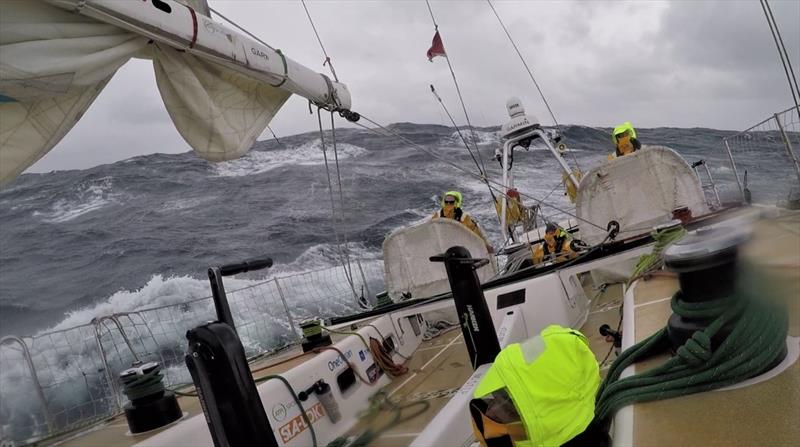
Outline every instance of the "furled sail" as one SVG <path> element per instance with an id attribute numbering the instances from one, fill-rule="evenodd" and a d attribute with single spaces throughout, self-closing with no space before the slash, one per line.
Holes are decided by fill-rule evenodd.
<path id="1" fill-rule="evenodd" d="M 199 156 L 211 161 L 231 160 L 245 154 L 292 93 L 297 93 L 320 105 L 338 110 L 350 108 L 350 97 L 346 87 L 287 58 L 280 51 L 230 30 L 208 17 L 209 9 L 205 0 L 162 0 L 158 2 L 125 2 L 102 0 L 57 0 L 35 1 L 0 0 L 0 185 L 8 183 L 52 149 L 78 121 L 117 70 L 132 57 L 153 59 L 157 84 L 168 112 L 178 131 Z"/>

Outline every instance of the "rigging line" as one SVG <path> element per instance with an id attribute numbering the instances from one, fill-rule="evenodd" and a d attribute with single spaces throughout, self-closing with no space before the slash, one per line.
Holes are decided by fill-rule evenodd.
<path id="1" fill-rule="evenodd" d="M 278 51 L 276 49 L 248 31 L 237 24 L 213 8 L 209 6 L 209 10 L 223 19 L 233 26 L 252 38 L 274 51 Z"/>
<path id="2" fill-rule="evenodd" d="M 433 85 L 431 85 L 431 91 L 438 101 L 447 115 L 465 146 L 472 159 L 478 168 L 479 172 L 482 172 L 482 177 L 486 177 L 485 171 L 481 171 L 481 167 L 478 163 L 467 142 L 465 138 L 456 124 L 452 116 L 444 103 L 436 92 Z M 492 189 L 486 180 L 483 181 L 486 183 L 493 200 L 494 202 L 498 201 Z M 498 219 L 502 220 L 498 214 Z"/>
<path id="3" fill-rule="evenodd" d="M 534 77 L 530 68 L 521 53 L 502 20 L 490 0 L 486 0 L 500 24 L 527 71 L 530 77 L 538 91 L 553 121 L 558 128 L 559 124 L 546 98 Z"/>
<path id="4" fill-rule="evenodd" d="M 339 218 L 341 225 L 344 247 L 344 252 L 347 263 L 346 268 L 352 280 L 352 269 L 350 261 L 349 246 L 347 232 L 347 225 L 345 220 L 344 209 L 345 205 L 343 193 L 343 188 L 338 160 L 338 154 L 333 116 L 333 112 L 331 112 L 331 138 L 334 154 L 336 172 L 339 196 Z"/>
<path id="5" fill-rule="evenodd" d="M 481 165 L 480 168 L 482 175 L 485 175 L 486 170 L 473 127 L 462 95 L 460 89 L 454 70 L 450 61 L 450 57 L 446 55 L 444 56 L 451 74 L 466 120 L 468 127 L 470 131 L 474 146 L 478 156 Z M 438 25 L 433 14 L 429 0 L 426 0 L 426 2 L 431 18 L 437 32 L 438 32 Z"/>
<path id="6" fill-rule="evenodd" d="M 340 207 L 340 212 L 342 219 L 343 232 L 346 252 L 348 257 L 348 268 L 349 266 L 349 246 L 347 237 L 347 224 L 345 220 L 345 203 L 343 192 L 343 184 L 341 179 L 338 155 L 337 142 L 335 130 L 334 113 L 333 111 L 330 112 L 331 120 L 332 141 L 334 153 L 337 179 L 339 185 Z M 369 297 L 371 295 L 361 263 L 359 256 L 354 256 L 362 281 L 363 287 L 365 287 Z M 352 268 L 350 273 L 352 278 Z"/>
<path id="7" fill-rule="evenodd" d="M 339 80 L 336 73 L 331 60 L 326 51 L 322 41 L 318 32 L 308 9 L 306 5 L 305 0 L 301 0 L 302 5 L 306 13 L 313 30 L 325 57 L 326 58 L 323 67 L 327 64 L 335 80 L 339 83 Z"/>
<path id="8" fill-rule="evenodd" d="M 357 297 L 354 284 L 345 264 L 345 256 L 343 252 L 336 222 L 336 210 L 333 192 L 332 182 L 327 157 L 327 153 L 325 145 L 324 133 L 321 118 L 320 108 L 317 109 L 321 143 L 326 170 L 327 180 L 333 220 L 334 224 L 334 228 L 333 228 L 337 246 L 344 271 L 347 280 L 355 297 Z"/>
<path id="9" fill-rule="evenodd" d="M 376 126 L 390 135 L 400 139 L 411 146 L 426 153 L 432 157 L 461 171 L 470 176 L 471 176 L 483 181 L 483 177 L 445 158 L 440 156 L 405 137 L 385 127 L 366 116 L 361 113 L 361 118 Z M 578 216 L 574 213 L 565 210 L 549 203 L 546 203 L 539 199 L 529 194 L 518 191 L 522 197 L 528 198 L 536 202 L 541 206 L 545 206 L 575 218 L 577 220 L 588 224 L 602 230 L 607 231 L 607 228 Z M 508 197 L 508 195 L 504 190 L 504 186 L 499 182 L 486 178 L 490 184 L 494 184 L 493 188 L 499 193 Z M 382 136 L 387 136 L 386 134 L 382 134 L 374 129 L 357 122 L 356 125 L 370 131 Z"/>
<path id="10" fill-rule="evenodd" d="M 283 147 L 284 146 L 275 133 L 268 124 L 267 127 L 268 131 L 269 130 L 273 137 L 275 139 L 279 146 Z"/>
<path id="11" fill-rule="evenodd" d="M 478 161 L 475 157 L 467 141 L 458 127 L 449 111 L 435 90 L 434 86 L 431 84 L 430 86 L 432 94 L 433 94 L 440 104 L 450 121 L 453 125 L 457 133 L 462 141 L 480 173 L 484 174 L 486 173 L 482 171 Z"/>
<path id="12" fill-rule="evenodd" d="M 465 173 L 480 180 L 485 178 L 451 161 L 432 152 L 399 134 L 383 126 L 367 117 L 362 114 L 362 118 L 381 128 L 392 136 L 399 138 L 408 144 L 426 153 L 432 157 Z M 536 202 L 541 206 L 546 206 L 566 215 L 573 217 L 577 220 L 581 221 L 600 229 L 607 230 L 605 227 L 580 217 L 573 213 L 541 200 L 529 194 L 518 191 L 522 197 L 528 198 Z M 489 183 L 496 185 L 491 187 L 498 193 L 508 197 L 508 193 L 504 192 L 505 187 L 499 182 L 487 179 Z M 381 135 L 380 133 L 360 123 L 354 123 L 358 126 Z"/>
<path id="13" fill-rule="evenodd" d="M 534 76 L 531 69 L 527 63 L 498 13 L 491 2 L 491 0 L 486 0 L 516 52 L 518 56 L 525 68 L 542 99 L 557 129 L 561 127 L 556 118 L 544 94 Z M 573 152 L 572 155 L 573 161 L 578 169 L 580 171 L 580 166 L 576 157 Z"/>
<path id="14" fill-rule="evenodd" d="M 792 91 L 794 101 L 796 106 L 800 107 L 800 102 L 797 97 L 800 96 L 800 88 L 797 83 L 797 79 L 794 73 L 788 53 L 782 39 L 780 31 L 771 9 L 767 0 L 761 0 L 763 10 L 766 7 L 764 11 L 767 16 L 768 24 L 771 20 L 774 25 L 773 38 L 777 36 L 776 43 L 786 74 L 788 80 Z M 770 29 L 772 30 L 772 25 L 770 25 Z M 778 45 L 778 41 L 780 41 L 780 45 Z M 785 56 L 786 61 L 783 62 Z M 793 80 L 795 84 L 791 84 Z M 789 70 L 787 71 L 787 64 Z"/>

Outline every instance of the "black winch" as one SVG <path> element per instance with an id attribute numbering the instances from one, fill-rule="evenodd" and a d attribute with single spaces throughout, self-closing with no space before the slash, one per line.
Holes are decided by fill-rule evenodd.
<path id="1" fill-rule="evenodd" d="M 160 365 L 156 362 L 150 362 L 139 366 L 135 366 L 120 373 L 120 379 L 124 387 L 124 392 L 130 402 L 123 407 L 131 434 L 141 433 L 161 427 L 181 418 L 182 412 L 175 396 L 172 392 L 165 390 L 162 380 Z"/>
<path id="2" fill-rule="evenodd" d="M 738 253 L 740 245 L 747 241 L 750 236 L 749 232 L 726 226 L 704 227 L 691 232 L 668 247 L 664 253 L 664 262 L 667 269 L 677 273 L 680 289 L 677 293 L 677 301 L 693 307 L 726 306 L 734 291 L 738 266 Z M 704 330 L 714 318 L 682 316 L 674 312 L 669 319 L 667 331 L 673 351 L 684 344 L 695 331 Z M 717 346 L 731 332 L 724 327 L 712 340 L 712 346 Z"/>

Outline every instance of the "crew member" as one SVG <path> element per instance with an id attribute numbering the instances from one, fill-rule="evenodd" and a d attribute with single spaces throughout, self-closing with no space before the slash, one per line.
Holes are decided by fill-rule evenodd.
<path id="1" fill-rule="evenodd" d="M 609 155 L 608 159 L 612 159 L 631 154 L 641 148 L 641 144 L 637 139 L 635 130 L 630 122 L 626 122 L 616 127 L 615 127 L 612 133 L 612 141 L 615 146 L 615 153 Z"/>
<path id="2" fill-rule="evenodd" d="M 551 223 L 547 223 L 545 235 L 542 242 L 535 247 L 532 256 L 533 264 L 539 264 L 545 261 L 551 261 L 560 262 L 575 257 L 582 244 L 580 241 L 573 239 L 569 233 L 555 224 Z"/>
<path id="3" fill-rule="evenodd" d="M 482 446 L 548 447 L 567 446 L 602 446 L 608 444 L 608 435 L 594 422 L 595 398 L 600 382 L 598 362 L 588 345 L 586 337 L 578 331 L 551 324 L 538 335 L 521 343 L 510 344 L 499 353 L 474 392 L 470 407 L 473 431 Z"/>
<path id="4" fill-rule="evenodd" d="M 449 191 L 445 193 L 441 209 L 432 216 L 433 219 L 440 218 L 449 218 L 458 221 L 469 229 L 483 240 L 489 252 L 492 253 L 493 249 L 491 245 L 483 234 L 476 221 L 474 221 L 468 213 L 462 210 L 461 206 L 463 202 L 462 195 L 459 191 Z"/>

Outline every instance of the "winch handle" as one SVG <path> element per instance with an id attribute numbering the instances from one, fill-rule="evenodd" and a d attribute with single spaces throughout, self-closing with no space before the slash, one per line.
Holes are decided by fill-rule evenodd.
<path id="1" fill-rule="evenodd" d="M 259 270 L 271 267 L 274 261 L 270 258 L 262 258 L 260 259 L 252 259 L 233 264 L 224 265 L 219 267 L 221 276 L 230 276 L 251 271 Z"/>

